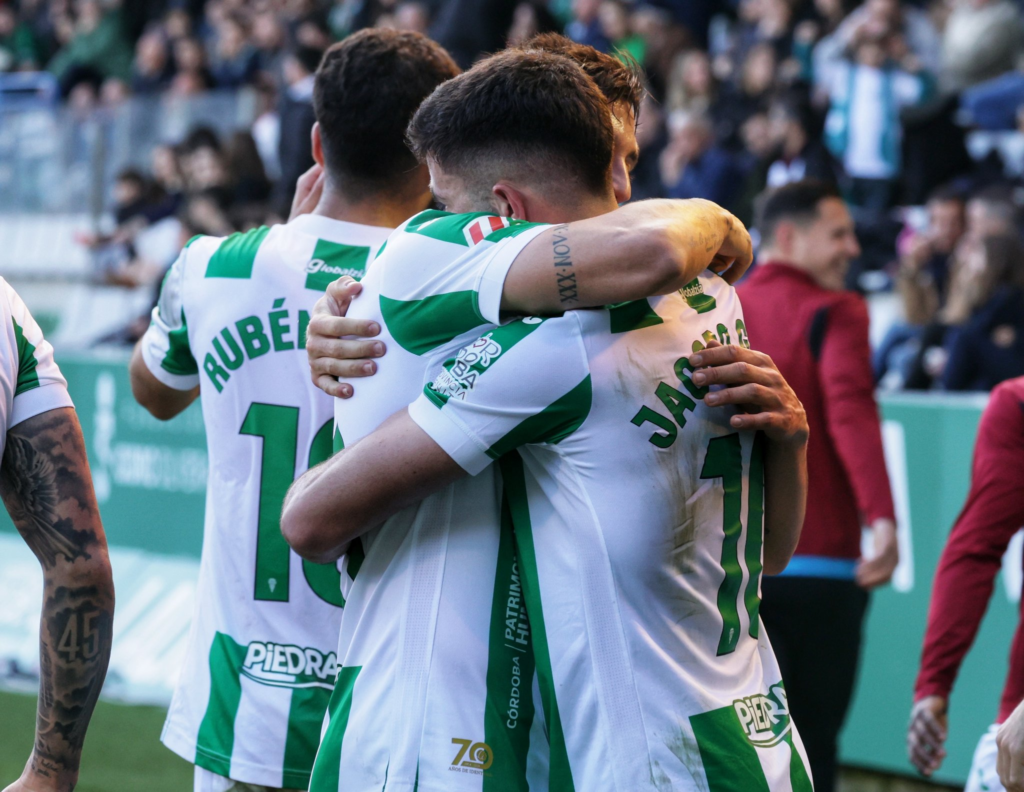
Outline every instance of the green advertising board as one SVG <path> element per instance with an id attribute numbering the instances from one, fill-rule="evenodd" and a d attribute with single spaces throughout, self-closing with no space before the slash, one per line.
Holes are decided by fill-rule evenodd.
<path id="1" fill-rule="evenodd" d="M 905 735 L 934 573 L 943 545 L 967 492 L 974 437 L 986 396 L 921 395 L 884 397 L 882 401 L 887 457 L 901 525 L 902 564 L 892 585 L 873 594 L 865 636 L 863 659 L 854 704 L 840 744 L 843 762 L 903 774 L 914 773 L 906 758 Z M 152 554 L 199 557 L 201 547 L 207 458 L 201 412 L 197 403 L 169 423 L 156 421 L 132 399 L 125 355 L 60 359 L 82 423 L 107 533 L 112 546 L 140 549 Z M 1016 600 L 1020 590 L 1019 544 L 1009 588 L 1000 574 L 984 624 L 960 674 L 951 703 L 949 754 L 938 780 L 964 782 L 977 740 L 994 719 L 1007 667 L 1009 645 L 1018 620 Z M 0 509 L 0 532 L 14 530 Z"/>

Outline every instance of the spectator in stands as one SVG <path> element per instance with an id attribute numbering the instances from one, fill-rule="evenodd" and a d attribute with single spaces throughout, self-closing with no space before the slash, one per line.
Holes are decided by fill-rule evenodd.
<path id="1" fill-rule="evenodd" d="M 3 4 L 0 8 L 0 72 L 6 72 L 22 70 L 33 70 L 39 66 L 39 56 L 36 44 L 29 27 L 19 20 L 15 7 Z"/>
<path id="2" fill-rule="evenodd" d="M 557 20 L 542 0 L 530 0 L 516 4 L 513 16 L 513 22 L 508 35 L 508 47 L 518 47 L 537 34 L 552 32 L 560 32 L 561 28 Z"/>
<path id="3" fill-rule="evenodd" d="M 48 68 L 61 82 L 66 94 L 71 90 L 75 69 L 87 68 L 93 70 L 103 78 L 112 77 L 127 80 L 131 77 L 132 51 L 122 27 L 119 7 L 112 2 L 106 11 L 98 0 L 76 0 L 74 19 L 65 19 L 62 24 L 65 41 L 61 49 L 49 63 Z"/>
<path id="4" fill-rule="evenodd" d="M 829 93 L 831 104 L 825 127 L 826 141 L 831 152 L 842 161 L 849 182 L 847 186 L 851 203 L 874 214 L 880 213 L 890 208 L 894 195 L 895 181 L 900 171 L 900 147 L 902 131 L 899 115 L 900 108 L 923 101 L 929 84 L 926 76 L 912 70 L 917 67 L 913 56 L 905 56 L 899 66 L 893 56 L 907 51 L 902 37 L 887 33 L 875 38 L 863 35 L 852 49 L 851 58 L 842 60 L 834 66 Z"/>
<path id="5" fill-rule="evenodd" d="M 599 18 L 602 32 L 611 44 L 611 51 L 624 54 L 639 64 L 644 64 L 646 53 L 646 41 L 632 30 L 630 22 L 629 12 L 623 0 L 603 0 L 599 10 Z"/>
<path id="6" fill-rule="evenodd" d="M 796 181 L 811 179 L 832 184 L 837 182 L 836 163 L 818 135 L 812 134 L 812 129 L 817 130 L 812 109 L 807 101 L 793 91 L 773 101 L 769 112 L 770 132 L 777 154 L 766 174 L 767 187 L 774 188 Z"/>
<path id="7" fill-rule="evenodd" d="M 737 84 L 727 86 L 719 95 L 712 109 L 718 141 L 726 147 L 735 148 L 740 144 L 740 130 L 747 119 L 756 113 L 766 111 L 775 85 L 777 58 L 774 48 L 769 43 L 762 43 L 754 46 L 744 55 Z"/>
<path id="8" fill-rule="evenodd" d="M 174 44 L 174 57 L 175 73 L 170 85 L 170 93 L 180 96 L 187 96 L 205 91 L 213 87 L 213 80 L 207 67 L 205 52 L 200 42 L 196 38 L 187 37 L 178 39 Z"/>
<path id="9" fill-rule="evenodd" d="M 689 50 L 682 53 L 675 58 L 667 89 L 666 105 L 670 112 L 681 111 L 701 113 L 710 113 L 716 98 L 717 88 L 709 56 L 704 50 Z"/>
<path id="10" fill-rule="evenodd" d="M 835 788 L 837 740 L 853 691 L 869 590 L 888 582 L 898 562 L 896 528 L 871 372 L 867 308 L 861 296 L 843 290 L 846 268 L 860 253 L 852 219 L 834 187 L 808 181 L 792 183 L 770 193 L 760 209 L 761 263 L 738 289 L 749 334 L 758 349 L 770 355 L 805 407 L 812 433 L 808 449 L 809 497 L 803 530 L 796 553 L 783 575 L 763 579 L 761 616 L 779 658 L 791 715 L 800 728 L 818 792 L 831 792 Z M 875 551 L 870 558 L 861 558 L 861 524 L 871 526 Z"/>
<path id="11" fill-rule="evenodd" d="M 295 185 L 298 179 L 313 163 L 311 133 L 315 118 L 312 102 L 312 93 L 315 73 L 322 55 L 321 50 L 299 47 L 290 52 L 284 63 L 286 87 L 281 97 L 278 111 L 280 119 L 279 160 L 281 174 L 273 201 L 274 210 L 282 217 L 288 217 Z"/>
<path id="12" fill-rule="evenodd" d="M 131 88 L 134 93 L 142 95 L 162 92 L 169 85 L 173 72 L 173 66 L 170 59 L 167 40 L 160 30 L 154 29 L 141 36 L 136 45 L 131 82 Z"/>
<path id="13" fill-rule="evenodd" d="M 216 88 L 237 88 L 250 82 L 253 78 L 258 67 L 257 53 L 250 43 L 247 29 L 241 16 L 233 14 L 225 17 L 218 25 L 216 43 L 211 57 L 210 70 Z"/>
<path id="14" fill-rule="evenodd" d="M 730 153 L 716 145 L 710 121 L 706 116 L 694 113 L 676 113 L 669 121 L 671 137 L 660 159 L 662 183 L 668 198 L 703 198 L 729 208 L 741 185 L 740 169 Z"/>
<path id="15" fill-rule="evenodd" d="M 257 70 L 268 75 L 279 83 L 283 80 L 283 63 L 286 52 L 285 48 L 286 40 L 285 31 L 280 19 L 276 14 L 270 11 L 263 11 L 254 16 L 252 28 L 252 40 L 256 50 L 256 62 Z"/>
<path id="16" fill-rule="evenodd" d="M 867 0 L 862 5 L 847 16 L 834 33 L 821 40 L 814 49 L 814 83 L 824 95 L 828 95 L 829 89 L 834 83 L 833 71 L 862 40 L 876 40 L 889 36 L 900 36 L 909 54 L 914 56 L 925 73 L 938 75 L 941 63 L 941 41 L 926 12 L 897 0 Z"/>
<path id="17" fill-rule="evenodd" d="M 1017 234 L 988 236 L 968 252 L 953 284 L 946 308 L 947 320 L 955 326 L 946 339 L 948 358 L 942 374 L 942 387 L 947 390 L 989 390 L 1004 380 L 1024 375 L 1024 251 Z"/>
<path id="18" fill-rule="evenodd" d="M 566 28 L 566 35 L 576 41 L 593 47 L 604 52 L 610 51 L 611 44 L 604 32 L 601 24 L 600 15 L 601 0 L 573 0 L 572 5 L 573 19 Z"/>
<path id="19" fill-rule="evenodd" d="M 904 320 L 893 325 L 886 334 L 874 357 L 875 378 L 886 388 L 903 387 L 910 377 L 927 330 L 936 322 L 939 310 L 944 305 L 954 253 L 965 234 L 965 208 L 963 196 L 958 190 L 946 187 L 934 192 L 927 204 L 928 219 L 926 227 L 919 231 L 907 228 L 897 243 L 900 254 L 896 283 L 902 302 Z"/>
<path id="20" fill-rule="evenodd" d="M 955 92 L 1013 70 L 1018 64 L 1024 42 L 1019 6 L 1009 0 L 958 0 L 946 24 L 942 44 L 942 84 L 945 89 Z"/>

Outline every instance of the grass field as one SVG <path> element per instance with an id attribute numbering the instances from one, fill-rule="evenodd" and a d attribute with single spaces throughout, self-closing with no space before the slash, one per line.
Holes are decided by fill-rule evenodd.
<path id="1" fill-rule="evenodd" d="M 162 708 L 130 706 L 101 702 L 97 708 L 86 740 L 77 792 L 190 792 L 193 787 L 192 766 L 164 747 L 158 740 L 166 712 Z M 0 693 L 0 790 L 18 777 L 30 752 L 33 739 L 36 700 L 34 696 L 6 693 Z"/>

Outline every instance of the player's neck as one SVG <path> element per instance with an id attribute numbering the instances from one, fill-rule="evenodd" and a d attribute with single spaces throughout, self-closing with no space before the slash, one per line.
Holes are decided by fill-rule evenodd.
<path id="1" fill-rule="evenodd" d="M 337 220 L 358 224 L 388 228 L 395 228 L 410 217 L 430 206 L 430 194 L 426 193 L 381 197 L 376 195 L 372 200 L 355 201 L 340 193 L 326 188 L 313 213 Z"/>

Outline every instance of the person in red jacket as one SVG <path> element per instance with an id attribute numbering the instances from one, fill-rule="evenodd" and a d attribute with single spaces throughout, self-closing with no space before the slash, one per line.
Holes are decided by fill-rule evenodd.
<path id="1" fill-rule="evenodd" d="M 882 446 L 880 423 L 873 388 L 866 305 L 860 296 L 843 290 L 848 262 L 861 253 L 850 214 L 833 186 L 803 180 L 771 192 L 761 206 L 758 226 L 762 238 L 759 267 L 738 288 L 752 347 L 769 354 L 805 406 L 810 427 L 808 451 L 809 489 L 806 518 L 797 551 L 783 575 L 764 579 L 761 615 L 781 666 L 791 713 L 802 734 L 818 792 L 832 792 L 835 786 L 837 741 L 852 695 L 860 651 L 862 625 L 868 602 L 868 590 L 889 581 L 898 561 L 894 512 Z M 874 554 L 861 559 L 861 525 L 870 525 L 874 535 Z"/>
<path id="2" fill-rule="evenodd" d="M 958 670 L 979 629 L 1010 539 L 1024 524 L 1024 377 L 1005 381 L 994 389 L 980 422 L 974 454 L 970 492 L 949 537 L 936 573 L 925 638 L 908 733 L 908 752 L 912 763 L 928 777 L 942 764 L 947 728 L 947 704 Z M 1012 738 L 1011 714 L 1024 698 L 1024 625 L 1019 625 L 1012 643 L 1010 665 L 995 724 L 982 736 L 975 753 L 967 789 L 994 792 L 1024 790 L 1024 762 L 1020 757 L 1024 733 Z M 1006 743 L 1005 768 L 997 768 L 997 743 Z M 999 723 L 1008 726 L 999 737 Z"/>

